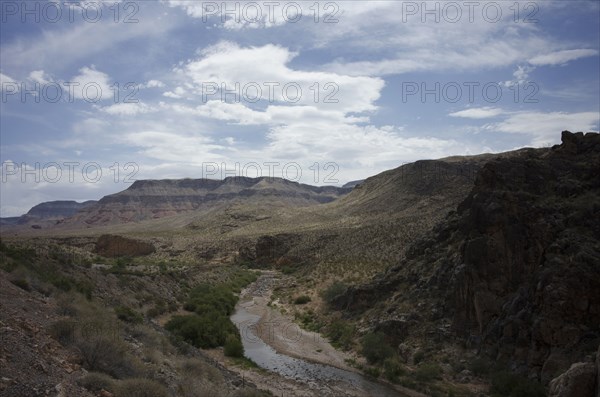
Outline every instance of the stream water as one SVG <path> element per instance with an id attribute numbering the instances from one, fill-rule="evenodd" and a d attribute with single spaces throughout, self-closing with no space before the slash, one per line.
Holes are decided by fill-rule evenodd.
<path id="1" fill-rule="evenodd" d="M 384 385 L 372 381 L 357 373 L 322 364 L 314 363 L 279 353 L 270 346 L 260 337 L 261 333 L 256 326 L 259 321 L 260 316 L 248 312 L 245 307 L 247 303 L 239 302 L 231 319 L 240 331 L 245 352 L 245 356 L 255 362 L 258 366 L 283 376 L 303 382 L 312 387 L 319 386 L 337 385 L 336 389 L 348 390 L 357 389 L 370 396 L 384 397 L 391 396 L 397 397 L 405 395 Z"/>

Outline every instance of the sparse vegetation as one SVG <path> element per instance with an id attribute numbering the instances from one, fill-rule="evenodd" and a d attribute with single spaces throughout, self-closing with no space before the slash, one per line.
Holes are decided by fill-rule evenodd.
<path id="1" fill-rule="evenodd" d="M 310 302 L 311 300 L 312 299 L 308 296 L 306 295 L 302 295 L 297 297 L 294 299 L 294 304 L 298 305 L 302 305 Z"/>
<path id="2" fill-rule="evenodd" d="M 78 380 L 78 384 L 91 391 L 97 393 L 103 390 L 110 392 L 114 392 L 116 380 L 103 373 L 97 372 L 89 372 Z"/>
<path id="3" fill-rule="evenodd" d="M 328 287 L 322 292 L 322 298 L 328 303 L 332 303 L 337 297 L 345 292 L 347 288 L 346 284 L 340 281 L 335 281 Z"/>
<path id="4" fill-rule="evenodd" d="M 136 311 L 129 307 L 125 306 L 118 306 L 114 309 L 118 318 L 121 320 L 129 323 L 138 324 L 143 322 L 143 318 L 141 314 L 137 313 Z"/>
<path id="5" fill-rule="evenodd" d="M 341 348 L 343 350 L 349 350 L 353 346 L 353 342 L 355 334 L 355 328 L 353 324 L 347 321 L 340 319 L 334 319 L 325 329 L 325 334 L 330 340 L 333 346 L 337 348 Z"/>
<path id="6" fill-rule="evenodd" d="M 169 395 L 165 387 L 161 384 L 153 380 L 138 378 L 128 379 L 119 382 L 115 389 L 115 397 L 168 397 Z"/>
<path id="7" fill-rule="evenodd" d="M 362 349 L 361 351 L 369 363 L 373 364 L 382 362 L 393 355 L 393 351 L 391 347 L 387 342 L 384 334 L 380 332 L 366 334 L 362 339 L 361 344 Z"/>
<path id="8" fill-rule="evenodd" d="M 495 372 L 492 376 L 490 393 L 495 397 L 544 397 L 546 394 L 543 386 L 536 382 L 512 373 L 508 371 Z"/>

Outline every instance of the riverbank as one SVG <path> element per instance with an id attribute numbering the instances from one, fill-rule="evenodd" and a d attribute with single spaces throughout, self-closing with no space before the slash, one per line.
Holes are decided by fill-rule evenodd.
<path id="1" fill-rule="evenodd" d="M 279 305 L 271 301 L 272 292 L 281 282 L 282 275 L 276 272 L 265 271 L 258 280 L 242 291 L 232 320 L 239 328 L 247 357 L 253 360 L 261 368 L 260 373 L 264 379 L 254 373 L 248 375 L 258 387 L 270 390 L 276 395 L 295 396 L 317 395 L 322 396 L 353 396 L 357 397 L 368 396 L 423 396 L 418 393 L 400 390 L 392 385 L 383 384 L 366 377 L 355 368 L 350 367 L 345 361 L 353 355 L 336 350 L 327 340 L 317 333 L 302 330 L 294 321 L 292 316 L 281 313 Z M 277 375 L 280 381 L 276 386 L 277 392 L 273 392 L 272 375 Z"/>
<path id="2" fill-rule="evenodd" d="M 270 305 L 272 291 L 279 281 L 280 274 L 274 272 L 265 272 L 257 281 L 244 290 L 240 296 L 240 303 L 248 312 L 260 317 L 256 327 L 262 333 L 258 336 L 279 353 L 312 362 L 331 366 L 348 371 L 361 373 L 355 368 L 347 364 L 347 360 L 354 360 L 358 357 L 336 349 L 320 334 L 302 329 L 289 314 L 284 314 L 276 307 Z"/>

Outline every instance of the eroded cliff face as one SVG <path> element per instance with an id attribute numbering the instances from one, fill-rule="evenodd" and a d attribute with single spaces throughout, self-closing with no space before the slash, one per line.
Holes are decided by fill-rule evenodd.
<path id="1" fill-rule="evenodd" d="M 563 144 L 548 151 L 535 151 L 510 161 L 492 161 L 484 167 L 471 194 L 458 208 L 459 232 L 465 239 L 460 249 L 462 262 L 454 271 L 454 281 L 447 292 L 453 303 L 453 325 L 459 336 L 474 333 L 482 338 L 482 344 L 494 353 L 497 359 L 509 360 L 539 376 L 544 383 L 584 354 L 594 351 L 600 340 L 600 142 L 598 134 L 574 134 L 563 132 Z"/>
<path id="2" fill-rule="evenodd" d="M 546 383 L 589 354 L 594 354 L 600 342 L 600 136 L 596 134 L 571 133 L 564 131 L 561 144 L 549 149 L 533 149 L 520 152 L 516 157 L 491 159 L 479 173 L 474 187 L 465 201 L 427 236 L 409 249 L 406 260 L 368 284 L 351 288 L 335 302 L 338 308 L 363 313 L 371 327 L 382 330 L 398 342 L 416 333 L 437 335 L 447 339 L 459 337 L 497 360 L 509 361 L 515 370 Z"/>

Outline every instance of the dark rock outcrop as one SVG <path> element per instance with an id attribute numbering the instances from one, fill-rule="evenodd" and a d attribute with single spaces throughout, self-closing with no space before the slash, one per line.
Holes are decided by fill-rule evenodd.
<path id="1" fill-rule="evenodd" d="M 562 133 L 562 144 L 549 149 L 525 149 L 514 156 L 493 158 L 479 171 L 472 191 L 457 209 L 427 235 L 408 249 L 405 260 L 368 284 L 352 287 L 334 303 L 337 308 L 355 311 L 373 319 L 374 328 L 398 316 L 393 308 L 411 306 L 424 315 L 418 332 L 435 333 L 450 322 L 453 335 L 500 361 L 508 361 L 517 372 L 548 382 L 594 351 L 600 340 L 600 134 L 566 132 Z M 392 308 L 383 312 L 379 308 Z"/>
<path id="2" fill-rule="evenodd" d="M 593 363 L 576 363 L 571 366 L 569 370 L 564 373 L 550 382 L 548 397 L 594 397 L 595 393 L 595 387 L 597 372 L 596 365 Z"/>
<path id="3" fill-rule="evenodd" d="M 99 254 L 105 257 L 134 257 L 148 255 L 155 252 L 155 248 L 153 244 L 146 242 L 114 235 L 103 235 L 98 238 L 96 244 L 95 253 Z"/>

